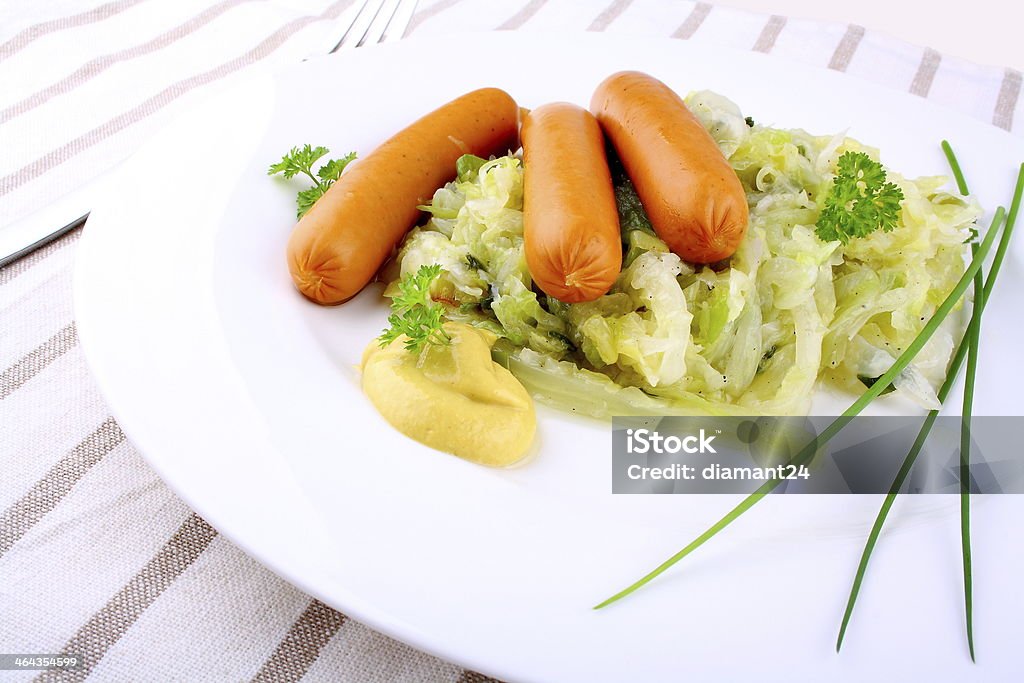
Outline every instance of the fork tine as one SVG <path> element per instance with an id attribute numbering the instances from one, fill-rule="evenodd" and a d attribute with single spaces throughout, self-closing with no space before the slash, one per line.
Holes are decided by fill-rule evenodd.
<path id="1" fill-rule="evenodd" d="M 325 30 L 325 36 L 310 53 L 307 59 L 329 54 L 337 48 L 340 42 L 351 29 L 358 17 L 365 9 L 370 0 L 358 0 L 344 9 L 340 14 Z"/>
<path id="2" fill-rule="evenodd" d="M 381 42 L 388 24 L 392 18 L 399 4 L 399 0 L 384 0 L 384 2 L 362 39 L 358 42 L 357 47 L 370 44 Z"/>
<path id="3" fill-rule="evenodd" d="M 399 0 L 399 6 L 386 27 L 380 42 L 387 42 L 403 38 L 406 31 L 418 5 L 418 0 Z"/>
<path id="4" fill-rule="evenodd" d="M 348 49 L 362 44 L 363 38 L 373 21 L 377 16 L 386 0 L 367 0 L 360 9 L 353 22 L 345 32 L 337 43 L 328 53 L 334 53 L 341 49 Z"/>

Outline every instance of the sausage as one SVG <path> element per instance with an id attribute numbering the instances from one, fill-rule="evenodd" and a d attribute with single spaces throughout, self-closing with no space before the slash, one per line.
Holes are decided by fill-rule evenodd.
<path id="1" fill-rule="evenodd" d="M 465 94 L 412 123 L 346 170 L 296 225 L 287 244 L 287 263 L 295 285 L 304 296 L 320 304 L 340 304 L 358 293 L 372 278 L 421 215 L 416 207 L 429 201 L 436 189 L 455 177 L 456 160 L 465 153 L 485 157 L 517 149 L 518 105 L 506 92 L 487 87 Z"/>
<path id="2" fill-rule="evenodd" d="M 619 274 L 622 261 L 622 245 L 613 186 L 605 152 L 604 139 L 596 119 L 583 108 L 565 102 L 548 104 L 534 109 L 524 118 L 521 133 L 524 158 L 524 247 L 527 264 L 534 282 L 546 293 L 566 303 L 591 301 L 607 293 Z"/>
<path id="3" fill-rule="evenodd" d="M 657 235 L 683 260 L 698 263 L 712 263 L 730 257 L 739 246 L 747 230 L 749 214 L 745 193 L 737 176 L 710 135 L 677 94 L 662 82 L 646 74 L 627 71 L 611 75 L 596 88 L 590 107 L 621 159 Z"/>

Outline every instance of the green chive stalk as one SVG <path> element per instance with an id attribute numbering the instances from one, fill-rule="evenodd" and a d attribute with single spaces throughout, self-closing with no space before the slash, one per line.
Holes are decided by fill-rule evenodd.
<path id="1" fill-rule="evenodd" d="M 869 560 L 886 519 L 898 493 L 910 472 L 937 418 L 939 410 L 932 410 L 928 414 L 915 441 L 901 466 L 877 515 L 865 545 L 851 589 L 837 640 L 836 651 L 840 650 L 859 593 Z M 1024 164 L 1021 164 L 1005 227 L 984 284 L 980 300 L 976 294 L 975 310 L 982 308 L 991 295 L 1009 245 L 1024 192 Z M 944 403 L 968 354 L 971 343 L 969 334 L 958 345 L 945 380 L 937 395 L 939 402 Z M 967 186 L 948 142 L 943 141 L 943 149 L 950 161 L 960 192 L 967 195 Z M 969 646 L 973 640 L 969 634 Z"/>
<path id="2" fill-rule="evenodd" d="M 974 391 L 980 340 L 980 327 L 983 310 L 985 304 L 982 278 L 979 270 L 974 279 L 975 302 L 968 330 L 969 341 L 961 424 L 960 465 L 959 470 L 960 482 L 961 541 L 966 627 L 969 652 L 973 662 L 975 659 L 973 628 L 973 588 L 970 525 L 970 436 Z"/>
<path id="3" fill-rule="evenodd" d="M 802 448 L 787 464 L 799 466 L 808 462 L 818 450 L 826 444 L 847 425 L 890 385 L 897 375 L 904 370 L 933 335 L 966 291 L 974 276 L 978 272 L 996 237 L 1003 219 L 1004 211 L 1001 206 L 996 212 L 992 226 L 980 244 L 977 255 L 973 258 L 964 274 L 913 341 L 885 373 L 819 435 Z M 636 582 L 596 605 L 594 609 L 603 608 L 629 595 L 653 580 L 713 537 L 772 491 L 782 482 L 779 478 L 768 481 L 748 496 L 717 522 L 690 543 Z"/>

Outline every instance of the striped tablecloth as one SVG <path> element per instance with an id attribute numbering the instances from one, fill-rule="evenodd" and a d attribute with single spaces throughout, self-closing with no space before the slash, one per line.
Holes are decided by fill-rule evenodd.
<path id="1" fill-rule="evenodd" d="M 41 680 L 178 681 L 484 681 L 484 676 L 411 649 L 356 622 L 294 588 L 234 547 L 169 491 L 124 436 L 105 405 L 78 347 L 71 301 L 71 275 L 79 232 L 75 232 L 0 271 L 0 653 L 80 653 L 86 666 L 72 674 L 40 674 Z M 123 160 L 172 117 L 227 84 L 238 73 L 277 69 L 305 58 L 334 33 L 336 21 L 353 0 L 52 0 L 7 0 L 0 7 L 0 228 L 54 202 Z M 851 25 L 831 25 L 742 12 L 710 4 L 664 0 L 508 0 L 421 0 L 406 34 L 424 35 L 474 30 L 606 31 L 709 42 L 774 54 L 855 75 L 953 107 L 1018 135 L 1024 130 L 1021 72 L 979 66 Z M 29 680 L 37 673 L 7 671 L 0 680 Z"/>

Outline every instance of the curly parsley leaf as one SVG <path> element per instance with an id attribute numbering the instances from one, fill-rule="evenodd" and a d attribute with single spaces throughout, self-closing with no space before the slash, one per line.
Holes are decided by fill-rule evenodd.
<path id="1" fill-rule="evenodd" d="M 317 173 L 320 179 L 330 184 L 337 180 L 348 164 L 356 158 L 356 152 L 350 152 L 340 159 L 334 159 L 330 160 L 319 169 Z"/>
<path id="2" fill-rule="evenodd" d="M 867 154 L 860 152 L 846 152 L 839 158 L 837 166 L 838 173 L 826 198 L 816 226 L 816 234 L 824 241 L 839 241 L 846 245 L 853 238 L 866 236 L 878 229 L 888 232 L 894 229 L 899 221 L 901 209 L 900 202 L 905 198 L 900 188 L 891 182 L 886 182 L 886 173 L 881 164 L 872 160 Z"/>
<path id="3" fill-rule="evenodd" d="M 400 281 L 398 294 L 392 300 L 392 313 L 388 319 L 389 327 L 383 331 L 379 338 L 380 344 L 383 348 L 402 335 L 407 337 L 404 344 L 407 351 L 418 352 L 427 344 L 447 344 L 451 339 L 443 329 L 443 308 L 432 300 L 430 293 L 430 286 L 442 270 L 439 264 L 421 266 L 416 273 L 408 275 Z"/>
<path id="4" fill-rule="evenodd" d="M 302 147 L 294 147 L 282 157 L 281 161 L 271 165 L 268 169 L 268 175 L 282 174 L 288 180 L 301 173 L 309 177 L 314 183 L 311 188 L 299 192 L 297 196 L 297 217 L 301 218 L 340 176 L 348 164 L 356 158 L 356 152 L 351 152 L 340 159 L 327 160 L 314 174 L 313 165 L 330 152 L 327 148 L 321 146 L 313 147 L 307 144 Z"/>
<path id="5" fill-rule="evenodd" d="M 289 179 L 300 173 L 304 173 L 314 179 L 312 175 L 312 165 L 330 151 L 326 147 L 319 146 L 314 148 L 307 144 L 301 148 L 293 147 L 290 152 L 284 155 L 281 161 L 270 166 L 268 170 L 268 175 L 283 173 L 284 177 Z"/>
<path id="6" fill-rule="evenodd" d="M 325 190 L 320 186 L 314 186 L 308 189 L 298 192 L 296 197 L 297 209 L 297 218 L 302 218 L 312 207 L 319 198 L 324 194 Z"/>

